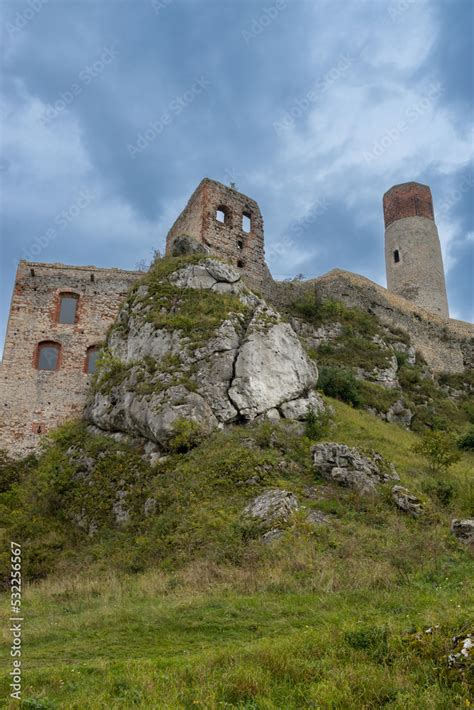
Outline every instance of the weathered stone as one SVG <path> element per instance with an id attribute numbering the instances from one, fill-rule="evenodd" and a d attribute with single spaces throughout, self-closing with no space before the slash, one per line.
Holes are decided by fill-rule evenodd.
<path id="1" fill-rule="evenodd" d="M 278 528 L 275 528 L 268 531 L 263 534 L 261 539 L 263 543 L 268 544 L 272 542 L 281 538 L 283 534 L 283 530 L 282 530 Z"/>
<path id="2" fill-rule="evenodd" d="M 294 511 L 298 510 L 299 506 L 296 496 L 290 492 L 282 489 L 270 489 L 253 500 L 245 509 L 244 514 L 250 517 L 261 520 L 266 523 L 283 522 L 287 522 Z"/>
<path id="3" fill-rule="evenodd" d="M 362 494 L 371 494 L 375 492 L 379 484 L 391 480 L 398 480 L 398 476 L 392 464 L 387 464 L 380 455 L 375 452 L 368 454 L 363 454 L 355 448 L 351 448 L 343 444 L 333 443 L 324 443 L 313 446 L 311 450 L 315 468 L 326 480 L 333 481 L 343 486 L 351 488 Z"/>
<path id="4" fill-rule="evenodd" d="M 112 506 L 112 511 L 115 517 L 115 522 L 119 525 L 123 525 L 127 523 L 130 517 L 130 513 L 126 507 L 126 501 L 127 495 L 126 491 L 118 490 L 116 493 L 116 498 Z"/>
<path id="5" fill-rule="evenodd" d="M 169 254 L 175 237 L 182 234 L 188 234 L 198 241 L 207 245 L 217 254 L 237 268 L 251 288 L 261 290 L 266 280 L 270 278 L 264 255 L 263 219 L 257 202 L 248 196 L 237 191 L 233 186 L 229 187 L 216 181 L 204 178 L 192 195 L 183 211 L 178 217 L 168 233 L 166 254 Z M 250 233 L 243 230 L 243 216 L 250 220 Z"/>
<path id="6" fill-rule="evenodd" d="M 3 356 L 0 366 L 0 449 L 5 448 L 13 457 L 19 457 L 37 449 L 43 436 L 68 420 L 81 419 L 90 386 L 92 375 L 87 372 L 89 349 L 103 342 L 107 330 L 113 323 L 128 290 L 143 274 L 138 272 L 82 266 L 72 266 L 21 261 L 17 271 Z M 45 341 L 53 341 L 59 350 L 56 370 L 38 369 L 39 344 Z M 59 322 L 61 296 L 72 293 L 77 295 L 76 324 L 64 324 Z"/>
<path id="7" fill-rule="evenodd" d="M 263 412 L 296 398 L 316 384 L 317 378 L 317 369 L 313 362 L 308 358 L 291 326 L 287 323 L 281 321 L 277 313 L 264 306 L 257 308 L 239 351 L 235 365 L 235 377 L 229 390 L 229 397 L 242 416 L 248 419 L 253 419 Z"/>
<path id="8" fill-rule="evenodd" d="M 421 515 L 423 511 L 423 505 L 420 499 L 410 493 L 408 489 L 398 485 L 395 485 L 392 489 L 392 498 L 396 506 L 403 511 L 414 517 L 417 517 Z"/>
<path id="9" fill-rule="evenodd" d="M 310 392 L 306 397 L 296 399 L 282 404 L 280 408 L 283 415 L 286 418 L 297 420 L 303 420 L 311 411 L 318 415 L 325 411 L 325 406 L 321 397 L 314 392 Z"/>
<path id="10" fill-rule="evenodd" d="M 190 236 L 182 234 L 174 237 L 168 245 L 168 251 L 170 255 L 175 257 L 195 254 L 204 253 L 209 253 L 210 251 L 209 247 Z"/>
<path id="11" fill-rule="evenodd" d="M 451 652 L 448 656 L 448 664 L 449 668 L 466 669 L 472 666 L 472 656 L 474 652 L 474 638 L 472 634 L 466 633 L 464 632 L 462 635 L 453 637 L 452 640 L 453 643 Z"/>
<path id="12" fill-rule="evenodd" d="M 216 284 L 216 280 L 202 264 L 192 264 L 184 267 L 171 274 L 169 277 L 170 282 L 180 288 L 206 289 L 210 289 Z"/>
<path id="13" fill-rule="evenodd" d="M 397 400 L 389 409 L 386 414 L 386 420 L 392 423 L 396 423 L 401 425 L 407 428 L 409 427 L 413 418 L 413 414 L 411 410 L 404 406 L 402 400 Z"/>
<path id="14" fill-rule="evenodd" d="M 280 316 L 257 297 L 247 305 L 250 313 L 230 313 L 200 347 L 193 349 L 181 332 L 158 328 L 147 319 L 147 287 L 125 304 L 119 315 L 119 326 L 111 334 L 108 345 L 112 358 L 124 365 L 123 379 L 111 388 L 101 388 L 102 379 L 107 383 L 108 367 L 117 367 L 114 363 L 104 367 L 98 381 L 98 389 L 87 409 L 87 413 L 97 427 L 110 432 L 121 432 L 136 438 L 148 439 L 160 448 L 157 452 L 144 451 L 149 461 L 155 463 L 168 447 L 178 421 L 184 419 L 196 422 L 204 436 L 216 428 L 241 418 L 253 419 L 260 415 L 273 421 L 280 419 L 279 404 L 286 404 L 286 417 L 303 416 L 310 405 L 319 409 L 322 404 L 316 394 L 300 397 L 316 382 L 317 369 L 308 358 L 290 325 L 281 321 Z M 216 277 L 229 280 L 232 287 L 240 282 L 240 276 L 233 268 L 209 258 L 194 264 L 188 264 L 165 278 L 185 289 L 208 289 Z M 172 366 L 161 370 L 160 363 L 171 357 Z M 252 296 L 247 290 L 243 297 Z"/>
<path id="15" fill-rule="evenodd" d="M 328 516 L 321 511 L 317 510 L 310 510 L 307 514 L 306 518 L 307 522 L 315 526 L 324 525 L 322 524 L 327 524 L 329 520 Z"/>
<path id="16" fill-rule="evenodd" d="M 459 542 L 466 544 L 474 544 L 474 519 L 453 519 L 451 523 L 451 530 L 452 532 Z"/>
<path id="17" fill-rule="evenodd" d="M 232 284 L 240 280 L 240 273 L 234 268 L 228 264 L 218 261 L 215 259 L 209 259 L 202 262 L 202 264 L 216 281 Z"/>

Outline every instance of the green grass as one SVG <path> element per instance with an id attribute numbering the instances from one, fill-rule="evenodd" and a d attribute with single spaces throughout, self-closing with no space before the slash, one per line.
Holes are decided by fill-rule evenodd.
<path id="1" fill-rule="evenodd" d="M 27 550 L 34 546 L 37 573 L 44 553 L 48 577 L 26 585 L 24 600 L 24 698 L 32 701 L 23 707 L 50 708 L 413 708 L 469 708 L 468 674 L 447 667 L 452 636 L 466 632 L 473 617 L 472 560 L 467 549 L 456 542 L 449 531 L 450 518 L 473 515 L 472 453 L 466 452 L 442 479 L 453 487 L 453 496 L 443 502 L 428 486 L 434 483 L 422 459 L 411 450 L 418 436 L 332 399 L 336 417 L 327 439 L 378 451 L 395 463 L 403 483 L 424 500 L 426 513 L 420 520 L 406 517 L 391 505 L 388 486 L 377 499 L 365 499 L 319 480 L 312 469 L 309 453 L 311 441 L 290 427 L 267 424 L 220 432 L 190 452 L 174 455 L 155 469 L 146 468 L 136 453 L 110 441 L 91 437 L 77 425 L 62 429 L 35 469 L 29 461 L 19 483 L 1 498 L 12 511 L 4 523 L 4 549 L 13 530 Z M 240 512 L 251 498 L 269 486 L 281 486 L 296 493 L 304 505 L 326 511 L 332 523 L 313 529 L 306 524 L 303 513 L 296 515 L 279 541 L 265 546 L 259 540 L 261 529 L 244 524 Z M 92 485 L 103 488 L 102 505 L 75 484 L 77 469 L 63 457 L 71 445 L 101 460 Z M 130 485 L 131 520 L 125 529 L 115 528 L 110 516 L 114 484 Z M 73 531 L 69 516 L 80 500 L 100 524 L 94 539 Z M 141 513 L 144 497 L 155 496 L 157 512 L 146 519 Z M 4 613 L 3 643 L 8 644 L 8 624 Z M 252 486 L 242 482 L 256 474 L 261 480 Z M 8 698 L 6 678 L 0 686 L 2 696 Z M 19 518 L 15 506 L 21 507 L 28 520 Z M 54 549 L 54 566 L 45 551 Z M 317 498 L 305 496 L 309 485 Z M 432 635 L 424 631 L 439 624 Z"/>

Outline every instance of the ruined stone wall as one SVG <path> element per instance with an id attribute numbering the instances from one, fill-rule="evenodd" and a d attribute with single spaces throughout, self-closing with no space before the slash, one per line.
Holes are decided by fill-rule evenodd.
<path id="1" fill-rule="evenodd" d="M 22 261 L 18 268 L 14 289 L 2 363 L 0 369 L 0 446 L 16 456 L 23 455 L 36 447 L 42 434 L 69 419 L 81 416 L 91 376 L 85 370 L 87 349 L 105 341 L 106 331 L 115 318 L 119 307 L 129 288 L 141 274 L 117 269 L 66 266 L 61 264 L 44 264 Z M 43 341 L 52 341 L 60 345 L 59 369 L 53 371 L 37 369 L 38 344 Z M 65 292 L 78 295 L 77 320 L 72 324 L 57 323 L 60 295 Z"/>
<path id="2" fill-rule="evenodd" d="M 265 262 L 264 247 L 263 219 L 257 203 L 253 200 L 235 189 L 205 178 L 194 192 L 184 210 L 175 222 L 167 236 L 167 254 L 174 238 L 185 234 L 208 246 L 216 256 L 220 256 L 238 268 L 251 288 L 262 290 L 270 275 Z M 250 232 L 246 232 L 243 227 L 243 215 L 250 217 Z M 224 222 L 220 222 L 216 217 L 218 210 L 222 210 L 226 216 Z"/>
<path id="3" fill-rule="evenodd" d="M 362 276 L 341 270 L 336 269 L 316 279 L 303 282 L 274 282 L 272 302 L 281 307 L 300 295 L 302 290 L 315 289 L 318 298 L 341 301 L 351 307 L 358 307 L 375 315 L 383 325 L 393 328 L 400 328 L 409 334 L 412 343 L 422 355 L 433 372 L 461 373 L 474 366 L 474 326 L 469 323 L 441 317 L 427 311 Z"/>
<path id="4" fill-rule="evenodd" d="M 449 314 L 442 256 L 439 237 L 434 219 L 431 192 L 428 186 L 412 182 L 395 186 L 385 194 L 383 199 L 385 226 L 385 257 L 388 290 L 435 314 L 448 318 Z"/>

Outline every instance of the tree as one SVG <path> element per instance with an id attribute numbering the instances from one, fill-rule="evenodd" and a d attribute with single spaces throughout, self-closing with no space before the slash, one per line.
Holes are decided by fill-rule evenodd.
<path id="1" fill-rule="evenodd" d="M 422 435 L 419 441 L 414 445 L 412 450 L 416 453 L 420 454 L 428 460 L 428 466 L 431 472 L 436 474 L 444 472 L 462 457 L 457 447 L 456 439 L 448 432 L 442 431 L 429 431 Z"/>

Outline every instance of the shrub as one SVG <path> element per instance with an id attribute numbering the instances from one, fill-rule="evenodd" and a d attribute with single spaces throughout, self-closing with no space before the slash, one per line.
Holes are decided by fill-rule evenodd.
<path id="1" fill-rule="evenodd" d="M 195 421 L 182 418 L 183 419 L 177 419 L 173 427 L 173 434 L 168 443 L 168 448 L 175 453 L 184 453 L 199 445 L 203 439 L 203 433 L 199 424 Z"/>
<path id="2" fill-rule="evenodd" d="M 322 367 L 319 374 L 318 387 L 328 396 L 336 398 L 355 406 L 359 406 L 361 402 L 360 394 L 357 380 L 352 372 L 343 368 L 327 367 Z"/>
<path id="3" fill-rule="evenodd" d="M 456 490 L 455 486 L 451 483 L 442 480 L 438 480 L 435 482 L 430 482 L 423 486 L 423 490 L 438 501 L 442 506 L 448 506 L 451 502 Z"/>
<path id="4" fill-rule="evenodd" d="M 457 448 L 457 443 L 453 435 L 448 432 L 440 431 L 429 431 L 422 435 L 419 441 L 413 447 L 413 451 L 420 454 L 426 458 L 428 462 L 428 467 L 432 473 L 438 473 L 446 471 L 450 466 L 459 461 L 461 455 Z"/>
<path id="5" fill-rule="evenodd" d="M 462 436 L 458 440 L 458 448 L 462 450 L 474 450 L 474 426 L 471 426 L 469 430 Z"/>
<path id="6" fill-rule="evenodd" d="M 324 411 L 319 413 L 315 413 L 314 409 L 310 409 L 305 418 L 305 434 L 307 438 L 314 441 L 318 440 L 327 435 L 329 432 L 331 424 L 331 417 L 328 412 Z"/>

